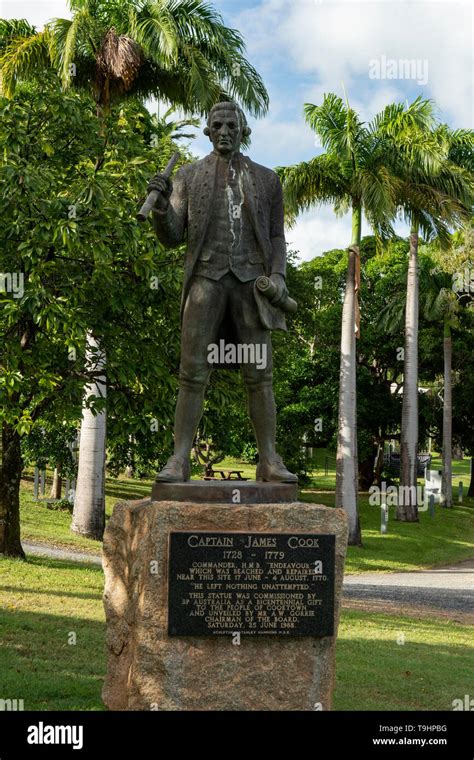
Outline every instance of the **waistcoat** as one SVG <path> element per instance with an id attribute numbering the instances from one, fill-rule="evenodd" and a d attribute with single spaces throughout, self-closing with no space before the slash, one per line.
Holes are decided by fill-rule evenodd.
<path id="1" fill-rule="evenodd" d="M 194 273 L 217 281 L 231 270 L 241 282 L 245 282 L 255 279 L 264 273 L 264 258 L 257 241 L 249 214 L 244 202 L 245 192 L 244 175 L 238 154 L 229 161 L 218 155 L 216 173 L 216 178 L 210 218 L 200 255 Z"/>

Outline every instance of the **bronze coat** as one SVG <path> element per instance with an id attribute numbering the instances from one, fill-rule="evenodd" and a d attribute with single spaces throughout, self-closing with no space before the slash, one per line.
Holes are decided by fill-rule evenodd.
<path id="1" fill-rule="evenodd" d="M 214 194 L 218 157 L 214 152 L 203 159 L 180 168 L 173 179 L 173 189 L 168 207 L 165 211 L 153 211 L 153 225 L 158 238 L 165 246 L 178 247 L 187 236 L 187 245 L 184 266 L 184 279 L 181 308 L 182 315 L 188 292 L 191 279 L 202 248 L 209 222 Z M 240 155 L 243 166 L 245 204 L 259 245 L 263 253 L 265 271 L 268 276 L 274 273 L 286 275 L 286 246 L 284 234 L 284 216 L 282 186 L 275 172 L 252 161 L 246 156 Z"/>

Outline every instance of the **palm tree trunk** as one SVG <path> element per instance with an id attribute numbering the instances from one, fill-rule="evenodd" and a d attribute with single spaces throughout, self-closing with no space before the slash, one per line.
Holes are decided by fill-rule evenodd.
<path id="1" fill-rule="evenodd" d="M 3 422 L 2 429 L 2 446 L 0 462 L 0 553 L 6 555 L 25 559 L 25 555 L 21 545 L 20 534 L 20 485 L 23 466 L 21 451 L 20 437 L 13 427 Z"/>
<path id="2" fill-rule="evenodd" d="M 60 468 L 56 467 L 53 474 L 53 481 L 50 493 L 50 498 L 58 500 L 61 498 L 62 482 Z"/>
<path id="3" fill-rule="evenodd" d="M 105 471 L 106 449 L 106 410 L 94 415 L 88 407 L 88 399 L 92 396 L 101 396 L 105 398 L 107 390 L 105 375 L 99 377 L 96 381 L 85 386 L 83 401 L 83 410 L 80 437 L 78 471 L 71 530 L 102 541 L 105 524 Z M 97 339 L 88 330 L 86 346 L 86 368 L 95 370 L 105 368 L 106 361 Z M 103 93 L 97 93 L 97 114 L 99 135 L 106 140 L 106 129 L 105 120 L 109 107 L 107 84 Z M 104 160 L 104 148 L 96 158 L 95 171 L 100 170 Z"/>
<path id="4" fill-rule="evenodd" d="M 419 521 L 417 503 L 417 460 L 418 438 L 418 338 L 419 304 L 418 247 L 418 225 L 414 224 L 411 229 L 406 302 L 405 325 L 404 375 L 401 432 L 401 460 L 400 483 L 401 487 L 397 508 L 397 520 L 413 522 Z"/>
<path id="5" fill-rule="evenodd" d="M 470 470 L 470 483 L 467 495 L 469 497 L 474 497 L 474 456 L 471 457 Z"/>
<path id="6" fill-rule="evenodd" d="M 98 540 L 102 539 L 105 523 L 105 453 L 106 431 L 106 410 L 94 414 L 87 405 L 87 401 L 93 396 L 100 397 L 106 397 L 106 380 L 105 375 L 99 375 L 85 387 L 79 450 L 79 460 L 76 492 L 71 529 L 75 532 Z M 86 351 L 86 366 L 89 370 L 98 371 L 105 369 L 105 356 L 92 334 L 88 332 L 88 343 Z"/>
<path id="7" fill-rule="evenodd" d="M 358 265 L 359 247 L 361 236 L 361 207 L 354 207 L 352 218 L 352 242 L 350 248 L 342 317 L 341 340 L 340 374 L 338 432 L 336 471 L 336 507 L 343 508 L 347 513 L 349 524 L 349 544 L 361 546 L 361 535 L 357 501 L 358 489 L 357 442 L 356 380 L 356 270 Z"/>
<path id="8" fill-rule="evenodd" d="M 443 434 L 442 457 L 442 483 L 441 504 L 445 507 L 452 508 L 452 340 L 451 329 L 448 321 L 445 321 L 443 346 L 444 350 L 444 386 L 443 409 Z"/>
<path id="9" fill-rule="evenodd" d="M 384 453 L 385 437 L 380 437 L 378 443 L 378 451 L 376 461 L 374 476 L 374 483 L 377 487 L 381 488 L 381 480 L 382 472 L 384 465 Z"/>
<path id="10" fill-rule="evenodd" d="M 131 434 L 128 438 L 130 447 L 127 453 L 127 457 L 128 461 L 125 470 L 125 476 L 128 478 L 135 478 L 135 452 L 134 445 L 135 443 L 134 438 Z"/>

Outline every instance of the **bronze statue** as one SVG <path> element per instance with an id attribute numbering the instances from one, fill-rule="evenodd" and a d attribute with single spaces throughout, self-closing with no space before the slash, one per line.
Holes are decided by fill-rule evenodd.
<path id="1" fill-rule="evenodd" d="M 272 360 L 271 329 L 286 329 L 283 310 L 290 301 L 285 284 L 286 264 L 282 189 L 278 176 L 271 170 L 255 163 L 240 152 L 241 139 L 251 133 L 243 111 L 234 102 L 217 103 L 211 110 L 204 132 L 213 144 L 213 151 L 203 159 L 180 168 L 172 182 L 164 173 L 156 175 L 148 186 L 148 192 L 157 191 L 158 195 L 152 214 L 156 235 L 163 244 L 174 248 L 187 239 L 181 313 L 182 321 L 180 384 L 175 417 L 175 450 L 163 470 L 157 476 L 158 481 L 181 482 L 190 478 L 190 452 L 202 412 L 205 390 L 211 372 L 210 351 L 223 340 L 244 350 L 237 352 L 248 395 L 248 407 L 258 446 L 257 480 L 287 482 L 296 482 L 296 476 L 288 471 L 275 449 L 276 411 L 272 385 Z M 256 285 L 258 278 L 268 277 L 262 288 L 272 294 L 272 304 Z"/>

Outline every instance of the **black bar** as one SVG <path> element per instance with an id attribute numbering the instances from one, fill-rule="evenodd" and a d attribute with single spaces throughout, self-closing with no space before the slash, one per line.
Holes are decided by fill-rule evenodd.
<path id="1" fill-rule="evenodd" d="M 103 757 L 124 758 L 150 755 L 158 757 L 177 750 L 194 758 L 199 751 L 209 757 L 239 756 L 244 758 L 254 756 L 255 751 L 264 750 L 267 759 L 270 751 L 282 750 L 282 740 L 295 757 L 306 747 L 312 757 L 332 758 L 344 751 L 353 753 L 356 749 L 362 757 L 446 758 L 461 760 L 472 758 L 472 715 L 470 711 L 446 712 L 315 712 L 302 713 L 236 712 L 128 712 L 124 713 L 102 712 L 0 712 L 0 760 L 17 760 L 25 757 L 90 758 Z M 35 738 L 34 728 L 43 723 L 43 740 L 48 726 L 83 727 L 83 748 L 74 750 L 72 744 L 30 744 L 27 737 Z M 425 745 L 413 743 L 425 739 Z"/>

